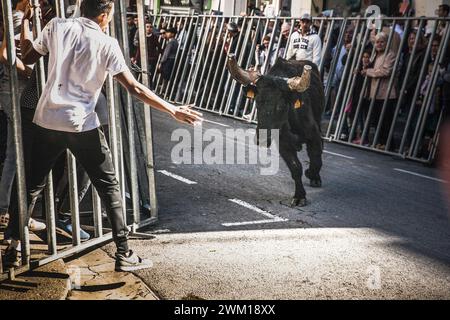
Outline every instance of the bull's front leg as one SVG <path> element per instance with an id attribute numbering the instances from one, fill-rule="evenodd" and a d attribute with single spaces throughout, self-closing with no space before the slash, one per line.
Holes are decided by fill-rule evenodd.
<path id="1" fill-rule="evenodd" d="M 297 152 L 295 147 L 288 138 L 287 140 L 285 135 L 283 138 L 283 131 L 280 134 L 279 148 L 279 152 L 282 158 L 287 165 L 291 173 L 291 175 L 295 183 L 295 193 L 293 199 L 292 197 L 291 206 L 306 206 L 306 193 L 302 183 L 302 166 L 297 156 Z"/>
<path id="2" fill-rule="evenodd" d="M 307 151 L 310 162 L 309 168 L 305 171 L 305 175 L 310 181 L 310 187 L 321 187 L 322 183 L 320 175 L 320 171 L 322 166 L 322 157 L 323 143 L 319 129 L 314 129 L 316 130 L 312 130 L 315 134 L 307 140 Z"/>

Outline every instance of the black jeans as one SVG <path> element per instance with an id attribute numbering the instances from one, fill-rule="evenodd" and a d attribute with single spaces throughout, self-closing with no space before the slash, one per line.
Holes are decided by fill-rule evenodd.
<path id="1" fill-rule="evenodd" d="M 31 159 L 28 172 L 26 172 L 27 184 L 28 213 L 32 212 L 38 196 L 45 187 L 47 176 L 62 153 L 69 149 L 86 171 L 104 204 L 112 226 L 113 238 L 116 244 L 118 253 L 128 253 L 128 235 L 129 231 L 123 217 L 123 206 L 119 186 L 113 165 L 110 151 L 103 133 L 99 128 L 87 132 L 73 133 L 51 130 L 35 126 Z M 16 203 L 8 227 L 10 236 L 16 240 L 20 240 L 19 223 Z"/>
<path id="2" fill-rule="evenodd" d="M 3 110 L 0 110 L 0 165 L 5 159 L 6 152 L 7 138 L 7 119 L 6 115 Z"/>

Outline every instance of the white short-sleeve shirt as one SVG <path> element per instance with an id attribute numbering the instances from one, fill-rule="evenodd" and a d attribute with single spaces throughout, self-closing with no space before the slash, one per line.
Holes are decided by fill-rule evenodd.
<path id="1" fill-rule="evenodd" d="M 33 122 L 44 128 L 60 131 L 71 132 L 80 132 L 87 131 L 97 128 L 100 124 L 95 108 L 99 94 L 108 73 L 114 76 L 129 69 L 128 68 L 117 40 L 103 33 L 98 24 L 88 18 L 82 18 L 66 19 L 56 18 L 50 21 L 42 31 L 41 35 L 33 43 L 34 49 L 42 55 L 49 54 L 48 77 L 44 90 L 39 100 Z"/>

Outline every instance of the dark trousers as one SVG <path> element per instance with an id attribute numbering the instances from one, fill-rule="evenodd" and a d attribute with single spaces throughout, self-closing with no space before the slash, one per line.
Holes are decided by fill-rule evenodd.
<path id="1" fill-rule="evenodd" d="M 96 129 L 79 133 L 71 133 L 51 130 L 35 126 L 30 168 L 26 173 L 27 179 L 27 185 L 28 213 L 32 212 L 38 196 L 45 187 L 47 176 L 62 153 L 69 149 L 86 171 L 104 204 L 112 226 L 113 238 L 116 244 L 118 253 L 126 253 L 128 249 L 128 229 L 123 217 L 123 209 L 119 185 L 116 178 L 110 151 L 103 133 L 100 129 Z M 10 236 L 16 240 L 20 239 L 17 206 L 14 204 L 14 210 L 8 227 Z"/>
<path id="2" fill-rule="evenodd" d="M 2 164 L 5 159 L 6 152 L 7 138 L 7 119 L 6 115 L 4 111 L 0 110 L 0 164 Z"/>
<path id="3" fill-rule="evenodd" d="M 380 121 L 382 121 L 381 124 L 378 143 L 385 145 L 387 142 L 389 135 L 390 127 L 391 127 L 395 111 L 395 105 L 396 99 L 388 99 L 383 119 L 380 119 L 384 102 L 384 100 L 376 100 L 373 107 L 373 111 L 371 119 L 371 123 L 374 128 L 378 128 L 377 127 Z"/>

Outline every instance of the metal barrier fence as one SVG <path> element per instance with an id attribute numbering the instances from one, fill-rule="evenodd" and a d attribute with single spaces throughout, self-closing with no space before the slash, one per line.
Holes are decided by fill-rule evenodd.
<path id="1" fill-rule="evenodd" d="M 109 229 L 104 226 L 102 219 L 102 208 L 99 196 L 92 185 L 92 222 L 89 218 L 85 225 L 81 224 L 78 192 L 77 163 L 72 154 L 67 150 L 67 167 L 69 187 L 73 245 L 58 251 L 56 228 L 55 201 L 52 174 L 48 175 L 48 181 L 45 191 L 45 212 L 47 231 L 48 254 L 43 258 L 31 261 L 29 232 L 26 220 L 27 205 L 26 197 L 25 176 L 21 121 L 16 63 L 16 49 L 15 45 L 11 1 L 2 0 L 3 18 L 6 33 L 13 118 L 13 132 L 16 155 L 18 200 L 21 236 L 21 254 L 22 266 L 17 269 L 3 270 L 0 257 L 0 281 L 61 258 L 67 257 L 110 240 L 112 236 Z M 108 129 L 109 133 L 109 144 L 118 181 L 120 185 L 124 210 L 123 214 L 133 235 L 144 238 L 149 236 L 136 232 L 139 228 L 156 222 L 158 218 L 154 167 L 151 112 L 148 106 L 135 105 L 130 95 L 119 87 L 109 75 L 106 82 L 106 94 L 109 113 Z M 117 0 L 115 7 L 115 18 L 111 21 L 109 29 L 110 35 L 118 39 L 120 45 L 123 49 L 125 58 L 129 61 L 128 38 L 126 25 L 125 0 Z M 37 70 L 38 92 L 42 92 L 45 81 L 44 62 L 42 58 L 35 66 Z M 41 29 L 39 0 L 29 1 L 34 7 L 33 23 L 36 35 Z M 92 239 L 82 243 L 80 236 L 80 227 L 95 233 Z M 144 25 L 144 0 L 138 0 L 137 5 L 140 24 Z M 64 18 L 64 0 L 56 0 L 56 15 Z M 142 56 L 147 56 L 147 46 L 140 46 Z M 139 31 L 141 38 L 145 37 L 144 31 L 141 27 Z M 145 74 L 143 79 L 144 85 L 149 83 Z"/>
<path id="2" fill-rule="evenodd" d="M 435 159 L 439 137 L 439 127 L 444 115 L 443 100 L 436 97 L 443 94 L 440 85 L 439 64 L 448 63 L 449 18 L 379 18 L 379 29 L 375 29 L 374 18 L 322 18 L 313 18 L 313 25 L 322 40 L 321 62 L 319 66 L 322 75 L 326 98 L 327 111 L 323 118 L 324 138 L 336 142 L 428 163 Z M 265 35 L 271 35 L 267 53 L 260 72 L 265 73 L 270 67 L 271 54 L 285 59 L 288 45 L 299 19 L 279 17 L 272 19 L 254 16 L 236 17 L 206 16 L 151 15 L 150 20 L 157 27 L 161 26 L 177 28 L 180 45 L 170 80 L 164 84 L 158 72 L 152 74 L 152 85 L 158 94 L 173 102 L 184 104 L 194 104 L 199 109 L 255 123 L 257 111 L 253 100 L 245 97 L 241 86 L 231 79 L 226 69 L 226 48 L 230 47 L 235 52 L 240 65 L 248 69 L 255 65 L 255 51 Z M 385 62 L 381 56 L 384 73 L 371 78 L 360 73 L 363 56 L 369 55 L 369 67 L 373 68 L 377 52 L 374 45 L 375 35 L 382 31 L 388 36 L 386 52 L 391 52 L 391 60 Z M 239 24 L 240 32 L 233 37 L 227 30 L 227 25 L 230 21 Z M 284 22 L 290 23 L 289 33 L 283 35 L 280 28 Z M 412 32 L 418 33 L 416 37 L 409 41 Z M 431 28 L 431 32 L 425 35 L 425 27 Z M 161 39 L 163 46 L 167 40 Z"/>

